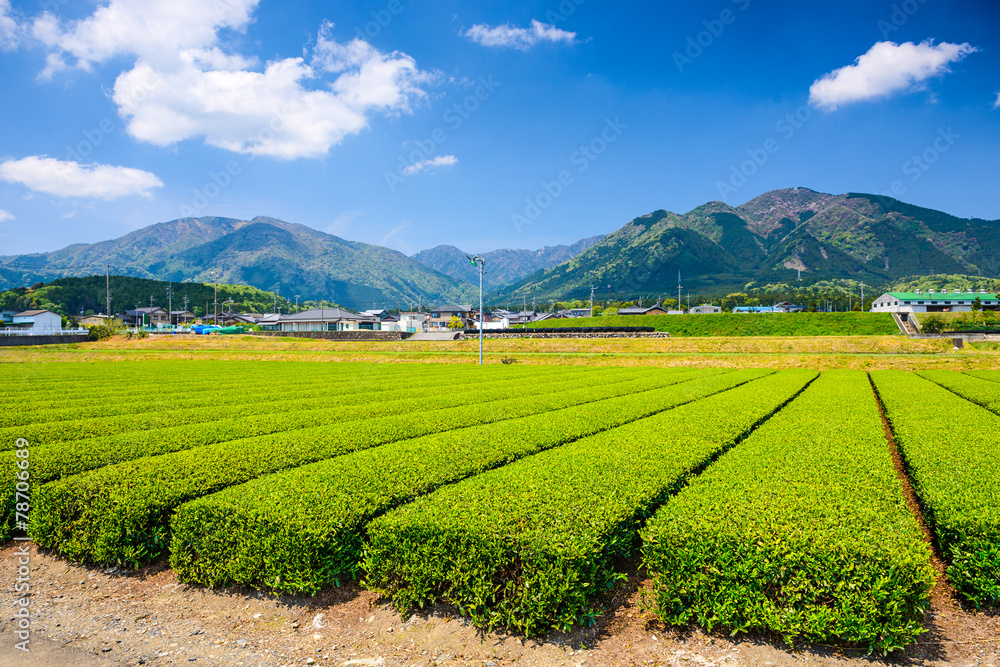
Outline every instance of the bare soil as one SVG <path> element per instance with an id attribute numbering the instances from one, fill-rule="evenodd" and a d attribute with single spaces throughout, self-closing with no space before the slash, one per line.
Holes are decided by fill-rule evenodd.
<path id="1" fill-rule="evenodd" d="M 727 666 L 808 665 L 845 667 L 962 665 L 1000 667 L 1000 615 L 964 609 L 945 587 L 937 591 L 925 622 L 927 633 L 904 652 L 886 657 L 866 655 L 866 650 L 809 645 L 790 647 L 765 637 L 708 634 L 696 629 L 667 629 L 641 608 L 642 590 L 652 584 L 642 571 L 633 567 L 628 578 L 603 600 L 605 611 L 594 627 L 533 638 L 479 631 L 449 607 L 441 604 L 404 620 L 385 600 L 353 583 L 310 597 L 279 595 L 243 588 L 212 590 L 180 583 L 166 564 L 158 563 L 133 572 L 72 564 L 31 547 L 32 623 L 32 653 L 13 650 L 15 545 L 0 546 L 0 569 L 3 573 L 3 616 L 0 620 L 0 665 L 21 667 L 189 664 L 252 667 L 316 664 L 321 665 L 395 666 L 472 665 L 495 667 L 514 665 L 590 666 L 671 665 Z"/>

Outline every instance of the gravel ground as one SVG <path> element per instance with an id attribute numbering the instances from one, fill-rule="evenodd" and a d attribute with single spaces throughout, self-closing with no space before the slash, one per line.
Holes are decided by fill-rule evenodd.
<path id="1" fill-rule="evenodd" d="M 31 548 L 30 582 L 33 587 L 30 654 L 14 649 L 16 548 L 10 544 L 0 547 L 0 567 L 3 571 L 3 616 L 0 620 L 0 664 L 4 667 L 102 667 L 110 665 L 190 665 L 273 667 L 311 664 L 379 667 L 451 665 L 498 667 L 512 665 L 593 666 L 661 665 L 742 666 L 803 665 L 850 667 L 893 665 L 932 667 L 947 665 L 1000 667 L 1000 614 L 970 613 L 946 595 L 937 594 L 926 624 L 929 632 L 903 654 L 884 659 L 864 655 L 864 651 L 810 645 L 792 650 L 762 638 L 707 635 L 700 631 L 669 631 L 639 610 L 639 589 L 648 583 L 637 571 L 605 601 L 607 610 L 595 627 L 533 639 L 476 630 L 447 606 L 439 606 L 406 620 L 376 595 L 351 584 L 310 597 L 279 596 L 248 589 L 211 590 L 180 583 L 166 564 L 155 564 L 135 572 L 76 565 Z"/>

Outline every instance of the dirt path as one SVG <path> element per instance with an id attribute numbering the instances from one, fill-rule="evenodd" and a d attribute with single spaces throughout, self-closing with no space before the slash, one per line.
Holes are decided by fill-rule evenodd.
<path id="1" fill-rule="evenodd" d="M 76 565 L 32 549 L 30 578 L 33 589 L 31 654 L 25 655 L 13 649 L 14 549 L 9 543 L 0 549 L 0 570 L 3 574 L 0 665 L 21 667 L 191 664 L 246 667 L 317 664 L 390 667 L 446 665 L 591 667 L 637 665 L 745 666 L 808 665 L 845 667 L 962 665 L 1000 667 L 1000 615 L 966 612 L 947 595 L 937 595 L 926 622 L 929 632 L 903 654 L 888 660 L 865 656 L 863 651 L 812 646 L 790 651 L 763 638 L 711 636 L 699 631 L 667 630 L 639 610 L 639 588 L 650 583 L 637 571 L 604 601 L 608 609 L 595 627 L 531 639 L 478 631 L 442 605 L 406 620 L 373 594 L 353 584 L 312 597 L 277 596 L 246 589 L 209 590 L 179 583 L 171 570 L 161 563 L 130 573 Z"/>

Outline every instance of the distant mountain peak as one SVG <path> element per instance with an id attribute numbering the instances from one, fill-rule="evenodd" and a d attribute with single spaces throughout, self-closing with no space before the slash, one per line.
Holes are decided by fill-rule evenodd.
<path id="1" fill-rule="evenodd" d="M 901 276 L 932 272 L 992 276 L 1000 276 L 1000 221 L 956 218 L 945 213 L 906 204 L 890 198 L 854 193 L 835 195 L 800 187 L 768 191 L 736 207 L 714 200 L 680 215 L 661 209 L 635 218 L 571 261 L 509 285 L 506 293 L 535 295 L 542 299 L 586 298 L 592 284 L 611 285 L 612 295 L 661 294 L 676 290 L 677 270 L 681 270 L 685 287 L 739 291 L 749 281 L 781 282 L 843 278 L 882 283 Z"/>
<path id="2" fill-rule="evenodd" d="M 349 307 L 370 308 L 374 302 L 384 308 L 440 301 L 464 301 L 471 293 L 471 287 L 432 270 L 392 249 L 344 240 L 306 226 L 262 215 L 249 220 L 207 216 L 199 218 L 184 218 L 157 223 L 112 240 L 91 244 L 80 244 L 35 256 L 29 264 L 23 256 L 0 258 L 0 289 L 69 276 L 93 275 L 95 268 L 109 262 L 113 273 L 160 280 L 211 282 L 216 271 L 220 280 L 278 292 L 289 298 L 299 295 L 301 299 L 327 299 Z"/>
<path id="3" fill-rule="evenodd" d="M 546 269 L 571 259 L 589 248 L 604 236 L 595 236 L 578 241 L 570 245 L 545 246 L 537 250 L 515 249 L 499 249 L 488 252 L 476 252 L 485 259 L 487 273 L 486 282 L 490 290 L 497 290 L 508 284 L 521 279 L 538 271 Z M 478 271 L 468 263 L 467 256 L 474 253 L 464 251 L 452 245 L 441 245 L 415 253 L 412 258 L 435 270 L 459 280 L 471 283 L 478 283 Z"/>

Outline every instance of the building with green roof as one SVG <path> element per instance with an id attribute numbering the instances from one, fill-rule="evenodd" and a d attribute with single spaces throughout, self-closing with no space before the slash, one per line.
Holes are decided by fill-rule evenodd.
<path id="1" fill-rule="evenodd" d="M 924 313 L 931 312 L 956 312 L 971 311 L 973 304 L 978 298 L 983 309 L 997 309 L 1000 304 L 1000 299 L 997 294 L 983 290 L 979 292 L 963 292 L 959 290 L 925 291 L 918 290 L 914 292 L 893 292 L 885 293 L 873 301 L 870 312 Z"/>

